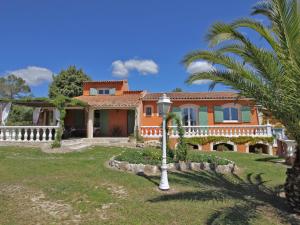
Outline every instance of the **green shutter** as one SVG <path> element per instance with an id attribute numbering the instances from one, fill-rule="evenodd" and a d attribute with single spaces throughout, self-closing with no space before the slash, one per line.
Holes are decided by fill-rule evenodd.
<path id="1" fill-rule="evenodd" d="M 242 122 L 251 122 L 251 114 L 250 107 L 246 106 L 242 106 L 244 107 L 241 107 L 241 110 Z"/>
<path id="2" fill-rule="evenodd" d="M 130 135 L 134 134 L 135 120 L 135 110 L 128 110 L 127 113 L 127 131 L 128 135 Z"/>
<path id="3" fill-rule="evenodd" d="M 109 133 L 108 130 L 109 132 L 108 127 L 109 129 L 108 124 L 108 110 L 100 110 L 100 128 L 101 136 L 108 136 Z"/>
<path id="4" fill-rule="evenodd" d="M 223 108 L 220 106 L 215 106 L 214 109 L 214 119 L 216 123 L 220 123 L 223 122 Z"/>
<path id="5" fill-rule="evenodd" d="M 90 88 L 90 95 L 92 95 L 90 96 L 97 95 L 97 89 L 93 88 Z"/>
<path id="6" fill-rule="evenodd" d="M 111 95 L 115 95 L 116 88 L 115 90 L 115 88 L 111 88 L 109 91 L 110 96 Z"/>
<path id="7" fill-rule="evenodd" d="M 173 107 L 172 112 L 172 113 L 176 115 L 176 118 L 177 116 L 180 120 L 181 122 L 182 117 L 181 108 L 177 107 Z M 176 121 L 174 120 L 172 120 L 172 125 L 175 126 L 176 126 Z"/>
<path id="8" fill-rule="evenodd" d="M 199 125 L 204 126 L 208 125 L 208 107 L 206 106 L 200 106 L 199 111 Z"/>

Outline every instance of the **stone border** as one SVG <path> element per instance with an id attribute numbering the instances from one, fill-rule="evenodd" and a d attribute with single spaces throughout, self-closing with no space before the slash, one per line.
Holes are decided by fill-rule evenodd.
<path id="1" fill-rule="evenodd" d="M 233 173 L 237 168 L 234 162 L 230 161 L 230 163 L 226 165 L 216 165 L 212 163 L 203 162 L 199 163 L 191 162 L 185 162 L 173 163 L 167 164 L 169 172 L 170 171 L 205 171 L 214 172 L 218 173 L 223 174 Z M 113 158 L 109 160 L 108 165 L 113 168 L 127 172 L 131 172 L 137 174 L 139 174 L 156 175 L 160 173 L 160 166 L 155 165 L 133 164 L 130 163 L 125 161 L 118 161 L 114 159 L 116 157 L 113 157 Z"/>

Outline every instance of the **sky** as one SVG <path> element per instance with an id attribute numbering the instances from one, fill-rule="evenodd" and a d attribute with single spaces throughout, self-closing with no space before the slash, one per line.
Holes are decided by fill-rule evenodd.
<path id="1" fill-rule="evenodd" d="M 208 49 L 208 44 L 205 40 L 205 35 L 212 24 L 219 21 L 230 22 L 235 19 L 248 16 L 256 0 L 137 0 L 0 0 L 0 76 L 5 76 L 10 73 L 14 73 L 27 81 L 36 97 L 48 95 L 48 86 L 52 79 L 52 74 L 56 74 L 71 65 L 81 68 L 94 80 L 111 80 L 128 79 L 130 90 L 146 90 L 150 92 L 166 92 L 178 87 L 186 91 L 208 91 L 208 82 L 190 85 L 184 84 L 190 72 L 208 69 L 212 66 L 204 62 L 199 62 L 188 68 L 184 67 L 181 62 L 184 56 L 191 51 Z M 229 90 L 225 86 L 219 85 L 214 90 Z"/>

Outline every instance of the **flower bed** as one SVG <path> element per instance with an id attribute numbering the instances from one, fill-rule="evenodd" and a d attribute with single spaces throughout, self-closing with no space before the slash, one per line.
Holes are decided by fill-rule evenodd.
<path id="1" fill-rule="evenodd" d="M 160 172 L 161 158 L 161 151 L 154 149 L 146 149 L 144 150 L 129 150 L 125 151 L 121 154 L 113 158 L 109 161 L 109 165 L 114 168 L 121 170 L 135 173 L 156 174 Z M 190 170 L 195 171 L 199 171 L 203 170 L 221 173 L 230 173 L 234 171 L 236 167 L 234 162 L 223 158 L 211 155 L 203 154 L 199 152 L 189 152 L 186 162 L 176 162 L 170 157 L 167 158 L 168 166 L 168 170 L 173 171 L 185 171 Z"/>

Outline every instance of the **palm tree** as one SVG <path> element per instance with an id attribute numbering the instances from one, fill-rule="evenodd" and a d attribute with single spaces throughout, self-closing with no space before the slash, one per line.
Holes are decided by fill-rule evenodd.
<path id="1" fill-rule="evenodd" d="M 191 84 L 197 80 L 208 79 L 212 80 L 211 89 L 218 83 L 222 83 L 231 87 L 236 90 L 243 96 L 255 99 L 256 102 L 266 109 L 285 126 L 291 138 L 295 139 L 298 145 L 296 155 L 296 159 L 292 169 L 288 169 L 285 187 L 287 200 L 294 209 L 300 212 L 300 18 L 299 5 L 297 0 L 264 0 L 259 2 L 252 8 L 252 15 L 260 15 L 267 19 L 262 22 L 253 18 L 245 18 L 239 19 L 231 23 L 215 23 L 210 29 L 207 35 L 207 39 L 211 49 L 207 51 L 197 51 L 187 54 L 183 61 L 186 66 L 198 60 L 204 60 L 214 65 L 214 69 L 207 71 L 190 75 L 187 82 Z M 255 41 L 247 36 L 247 34 L 241 29 L 249 29 L 251 33 L 255 33 L 259 36 L 261 41 Z"/>

